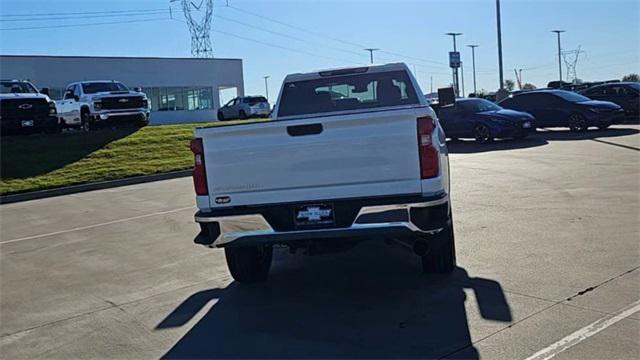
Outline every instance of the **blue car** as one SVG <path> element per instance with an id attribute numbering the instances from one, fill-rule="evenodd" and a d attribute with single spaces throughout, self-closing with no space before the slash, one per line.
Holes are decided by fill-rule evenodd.
<path id="1" fill-rule="evenodd" d="M 595 126 L 604 130 L 624 115 L 622 108 L 614 103 L 607 101 L 592 100 L 580 94 L 562 90 L 537 90 L 514 95 L 501 101 L 499 105 L 505 108 L 521 111 L 525 111 L 535 116 L 538 127 L 569 127 L 571 131 L 584 131 L 590 126 Z"/>
<path id="2" fill-rule="evenodd" d="M 470 98 L 468 99 L 457 99 L 454 105 L 443 107 L 439 110 L 439 119 L 447 137 L 453 139 L 470 137 L 474 138 L 479 143 L 487 143 L 493 141 L 494 138 L 525 138 L 535 127 L 535 118 L 528 113 L 504 109 L 488 100 L 476 98 Z"/>

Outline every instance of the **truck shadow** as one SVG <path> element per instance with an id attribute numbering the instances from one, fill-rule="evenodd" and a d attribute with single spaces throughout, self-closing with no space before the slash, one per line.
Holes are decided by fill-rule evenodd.
<path id="1" fill-rule="evenodd" d="M 114 141 L 128 136 L 137 131 L 139 127 L 130 126 L 114 129 L 103 129 L 87 133 L 77 132 L 67 132 L 59 134 L 37 134 L 26 136 L 3 136 L 0 145 L 0 162 L 2 179 L 22 179 L 45 174 L 80 160 L 99 149 Z"/>
<path id="2" fill-rule="evenodd" d="M 211 308 L 163 357 L 180 359 L 191 358 L 420 358 L 452 357 L 479 358 L 478 354 L 471 341 L 467 312 L 478 313 L 484 318 L 500 322 L 512 321 L 511 311 L 500 284 L 493 280 L 470 277 L 464 269 L 459 267 L 449 276 L 427 276 L 420 274 L 415 257 L 410 254 L 394 256 L 396 250 L 364 249 L 353 250 L 351 255 L 330 255 L 310 257 L 277 263 L 267 284 L 248 286 L 232 283 L 228 287 L 203 290 L 188 297 L 156 326 L 156 330 L 181 327 L 210 302 L 216 302 Z M 465 307 L 467 296 L 476 299 Z"/>
<path id="3" fill-rule="evenodd" d="M 450 153 L 457 153 L 461 154 L 472 153 L 477 153 L 493 151 L 511 150 L 529 148 L 546 145 L 548 142 L 541 138 L 539 138 L 533 133 L 530 137 L 518 140 L 516 139 L 498 139 L 490 143 L 484 144 L 480 144 L 471 139 L 467 140 L 463 140 L 447 141 L 447 147 Z"/>

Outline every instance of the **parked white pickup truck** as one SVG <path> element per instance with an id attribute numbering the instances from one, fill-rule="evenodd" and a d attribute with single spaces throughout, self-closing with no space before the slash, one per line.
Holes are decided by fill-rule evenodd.
<path id="1" fill-rule="evenodd" d="M 450 273 L 456 264 L 450 197 L 448 153 L 443 132 L 434 112 L 428 105 L 417 82 L 405 64 L 388 65 L 352 68 L 289 75 L 285 79 L 271 121 L 267 122 L 196 128 L 191 145 L 196 160 L 193 175 L 198 209 L 194 219 L 201 225 L 201 232 L 193 241 L 206 246 L 224 248 L 229 269 L 234 279 L 240 282 L 265 281 L 269 272 L 274 244 L 287 246 L 294 252 L 301 248 L 310 254 L 344 250 L 361 241 L 378 239 L 407 245 L 421 258 L 424 272 Z"/>
<path id="2" fill-rule="evenodd" d="M 116 123 L 127 121 L 140 125 L 148 125 L 150 110 L 148 100 L 145 94 L 138 91 L 131 91 L 126 86 L 119 82 L 111 80 L 103 81 L 89 81 L 75 82 L 68 85 L 62 99 L 56 102 L 62 127 L 73 127 L 88 131 L 97 124 L 109 122 Z"/>

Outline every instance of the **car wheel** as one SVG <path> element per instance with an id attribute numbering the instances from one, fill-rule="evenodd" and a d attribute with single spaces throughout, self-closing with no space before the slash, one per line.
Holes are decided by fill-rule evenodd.
<path id="1" fill-rule="evenodd" d="M 479 124 L 474 128 L 473 133 L 474 137 L 476 141 L 477 142 L 483 144 L 493 141 L 493 137 L 492 137 L 490 129 L 485 125 L 483 124 Z"/>
<path id="2" fill-rule="evenodd" d="M 571 131 L 575 132 L 579 132 L 586 131 L 588 127 L 587 124 L 586 119 L 580 114 L 577 113 L 575 114 L 570 115 L 568 122 L 569 127 Z"/>
<path id="3" fill-rule="evenodd" d="M 81 113 L 81 123 L 80 127 L 81 131 L 86 132 L 88 132 L 92 130 L 92 123 L 89 112 L 85 110 L 84 109 Z"/>
<path id="4" fill-rule="evenodd" d="M 434 235 L 434 241 L 431 241 L 432 246 L 429 252 L 422 257 L 422 267 L 424 273 L 447 274 L 451 273 L 456 268 L 455 240 L 453 223 L 452 219 L 450 224 L 438 234 Z"/>
<path id="5" fill-rule="evenodd" d="M 225 119 L 223 113 L 220 111 L 218 111 L 217 115 L 217 119 L 220 121 L 224 121 Z"/>
<path id="6" fill-rule="evenodd" d="M 242 119 L 247 119 L 247 116 L 245 112 L 243 111 L 245 110 L 240 110 L 239 114 L 239 118 Z"/>
<path id="7" fill-rule="evenodd" d="M 253 283 L 266 281 L 272 261 L 273 248 L 270 246 L 252 247 L 229 247 L 225 248 L 225 255 L 228 267 L 233 278 L 240 283 Z"/>

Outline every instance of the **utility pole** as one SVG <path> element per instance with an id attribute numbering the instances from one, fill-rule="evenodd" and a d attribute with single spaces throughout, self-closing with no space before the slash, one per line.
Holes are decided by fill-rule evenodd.
<path id="1" fill-rule="evenodd" d="M 498 49 L 499 71 L 499 81 L 500 89 L 504 89 L 503 66 L 502 50 L 501 29 L 501 25 L 500 4 L 500 0 L 496 0 L 497 27 Z"/>
<path id="2" fill-rule="evenodd" d="M 268 76 L 263 76 L 265 83 L 265 93 L 267 100 L 269 100 L 268 87 L 268 79 L 270 76 L 266 75 Z"/>
<path id="3" fill-rule="evenodd" d="M 566 31 L 562 30 L 552 30 L 551 32 L 557 33 L 558 58 L 559 74 L 559 79 L 561 83 L 562 81 L 562 76 L 561 53 L 561 38 L 560 34 Z"/>
<path id="4" fill-rule="evenodd" d="M 472 62 L 473 78 L 474 92 L 474 96 L 477 92 L 476 83 L 476 77 L 475 58 L 475 48 L 479 46 L 480 45 L 466 45 L 472 49 Z"/>
<path id="5" fill-rule="evenodd" d="M 366 48 L 365 51 L 369 51 L 370 55 L 370 63 L 373 64 L 374 64 L 374 60 L 373 53 L 375 51 L 381 50 L 377 48 Z"/>
<path id="6" fill-rule="evenodd" d="M 433 76 L 430 76 L 430 93 L 433 93 Z"/>
<path id="7" fill-rule="evenodd" d="M 456 96 L 459 96 L 460 89 L 459 88 L 458 67 L 453 67 L 452 69 L 453 75 L 454 88 Z M 452 36 L 453 40 L 453 53 L 457 52 L 456 39 L 456 37 L 462 35 L 462 33 L 457 33 L 449 32 L 451 33 L 447 33 L 444 35 Z"/>
<path id="8" fill-rule="evenodd" d="M 462 89 L 462 97 L 465 97 L 465 91 L 464 78 L 464 74 L 463 61 L 460 62 L 461 69 L 461 73 Z"/>

